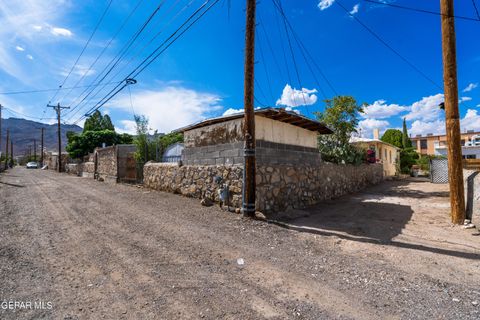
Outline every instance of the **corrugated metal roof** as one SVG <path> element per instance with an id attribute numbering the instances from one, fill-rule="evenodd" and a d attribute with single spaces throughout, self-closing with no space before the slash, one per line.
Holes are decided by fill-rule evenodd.
<path id="1" fill-rule="evenodd" d="M 272 107 L 255 110 L 255 115 L 261 116 L 300 127 L 312 131 L 316 131 L 322 134 L 330 134 L 334 132 L 325 125 L 325 124 L 298 114 L 294 112 L 279 108 L 273 108 Z M 206 126 L 223 122 L 244 117 L 244 112 L 240 112 L 233 114 L 207 119 L 173 131 L 174 132 L 183 132 Z"/>

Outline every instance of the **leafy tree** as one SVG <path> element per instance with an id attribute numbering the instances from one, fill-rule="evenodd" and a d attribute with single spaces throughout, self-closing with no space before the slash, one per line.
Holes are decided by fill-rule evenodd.
<path id="1" fill-rule="evenodd" d="M 66 147 L 66 150 L 72 158 L 80 158 L 94 151 L 95 148 L 100 147 L 105 143 L 106 146 L 121 144 L 130 144 L 134 141 L 131 135 L 125 134 L 119 134 L 112 130 L 103 130 L 101 131 L 88 131 L 81 134 L 77 134 L 73 132 L 67 132 L 68 143 Z"/>
<path id="2" fill-rule="evenodd" d="M 136 135 L 133 143 L 137 146 L 137 150 L 135 153 L 135 158 L 137 162 L 142 163 L 155 159 L 155 148 L 154 144 L 150 141 L 148 137 L 149 125 L 149 121 L 147 117 L 143 115 L 134 115 L 134 118 L 136 126 Z"/>
<path id="3" fill-rule="evenodd" d="M 183 142 L 184 140 L 183 134 L 179 133 L 170 133 L 159 137 L 158 141 L 161 152 L 163 153 L 169 146 L 178 142 Z"/>
<path id="4" fill-rule="evenodd" d="M 400 168 L 401 172 L 405 174 L 409 174 L 411 169 L 412 165 L 416 164 L 419 157 L 418 153 L 412 148 L 405 148 L 400 151 Z"/>
<path id="5" fill-rule="evenodd" d="M 387 129 L 380 139 L 382 141 L 393 145 L 399 148 L 403 148 L 403 135 L 401 131 L 397 129 Z"/>
<path id="6" fill-rule="evenodd" d="M 403 148 L 412 148 L 412 143 L 408 135 L 408 133 L 406 124 L 406 120 L 404 117 L 403 122 L 403 129 L 402 140 L 402 144 Z"/>
<path id="7" fill-rule="evenodd" d="M 101 111 L 96 110 L 91 116 L 87 118 L 84 124 L 84 128 L 83 131 L 84 133 L 88 131 L 96 131 L 109 130 L 114 131 L 115 129 L 113 125 L 109 116 L 107 115 L 103 116 L 100 112 Z"/>
<path id="8" fill-rule="evenodd" d="M 349 143 L 352 133 L 357 132 L 356 130 L 359 120 L 359 115 L 363 110 L 362 106 L 358 105 L 355 99 L 350 96 L 338 96 L 326 101 L 326 106 L 325 111 L 316 113 L 317 119 L 335 132 L 329 135 L 320 135 L 318 139 L 319 150 L 324 160 L 336 163 L 359 164 L 365 160 L 365 152 Z"/>

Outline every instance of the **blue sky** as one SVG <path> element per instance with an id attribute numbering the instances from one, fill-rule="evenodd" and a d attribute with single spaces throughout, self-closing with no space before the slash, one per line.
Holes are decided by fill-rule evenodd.
<path id="1" fill-rule="evenodd" d="M 256 106 L 281 106 L 294 109 L 313 118 L 313 112 L 324 109 L 324 99 L 333 97 L 335 93 L 354 96 L 358 102 L 369 104 L 360 122 L 361 135 L 369 137 L 373 128 L 399 128 L 404 116 L 412 134 L 444 133 L 444 113 L 436 107 L 443 100 L 440 20 L 439 16 L 393 8 L 360 0 L 322 0 L 282 1 L 284 12 L 300 42 L 301 46 L 289 30 L 288 38 L 282 18 L 271 0 L 263 0 L 258 3 L 256 50 Z M 215 6 L 136 78 L 137 84 L 124 89 L 100 110 L 109 114 L 120 131 L 133 132 L 133 114 L 145 114 L 150 120 L 150 128 L 165 132 L 202 119 L 243 108 L 243 82 L 245 1 L 221 0 Z M 0 93 L 57 88 L 64 81 L 110 1 L 26 0 L 0 1 Z M 205 0 L 184 0 L 138 1 L 113 0 L 103 20 L 65 83 L 64 88 L 90 85 L 98 82 L 106 65 L 111 61 L 159 4 L 161 8 L 120 62 L 106 78 L 104 83 L 119 82 L 198 8 Z M 480 45 L 480 21 L 456 19 L 458 77 L 462 130 L 480 130 Z M 53 110 L 44 108 L 49 101 L 77 109 L 65 112 L 64 121 L 83 123 L 80 117 L 115 86 L 108 83 L 105 88 L 96 87 L 86 102 L 78 105 L 86 88 L 66 89 L 55 95 L 54 91 L 24 94 L 0 94 L 0 103 L 6 107 L 5 117 L 15 112 L 53 123 Z M 439 12 L 439 1 L 397 0 L 388 3 Z M 425 78 L 364 29 L 352 15 L 356 17 L 430 79 Z M 472 1 L 456 0 L 456 15 L 477 18 Z M 138 4 L 137 8 L 115 39 L 110 40 Z M 103 55 L 89 68 L 103 50 Z M 151 41 L 157 32 L 161 33 Z"/>

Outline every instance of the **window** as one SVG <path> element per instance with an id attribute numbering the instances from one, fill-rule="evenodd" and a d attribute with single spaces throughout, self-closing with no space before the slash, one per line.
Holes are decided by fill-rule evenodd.
<path id="1" fill-rule="evenodd" d="M 389 151 L 389 155 L 390 163 L 393 163 L 392 158 L 392 153 L 393 152 Z"/>
<path id="2" fill-rule="evenodd" d="M 387 151 L 388 150 L 384 149 L 384 157 L 386 161 L 388 160 L 387 155 Z"/>
<path id="3" fill-rule="evenodd" d="M 461 146 L 465 146 L 465 139 L 462 139 L 461 142 Z"/>
<path id="4" fill-rule="evenodd" d="M 428 144 L 426 139 L 422 139 L 421 141 L 420 139 L 420 149 L 426 149 L 428 148 Z"/>
<path id="5" fill-rule="evenodd" d="M 462 157 L 466 158 L 464 159 L 476 159 L 476 155 L 466 155 Z"/>

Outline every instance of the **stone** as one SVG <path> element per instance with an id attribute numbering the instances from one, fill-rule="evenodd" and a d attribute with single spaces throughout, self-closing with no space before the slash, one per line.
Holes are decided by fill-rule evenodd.
<path id="1" fill-rule="evenodd" d="M 210 198 L 206 198 L 206 197 L 202 199 L 200 203 L 201 203 L 202 206 L 210 207 L 211 206 L 214 204 L 212 200 Z"/>
<path id="2" fill-rule="evenodd" d="M 263 220 L 263 221 L 267 220 L 266 216 L 261 212 L 260 211 L 256 211 L 255 214 L 255 218 L 259 220 Z"/>

